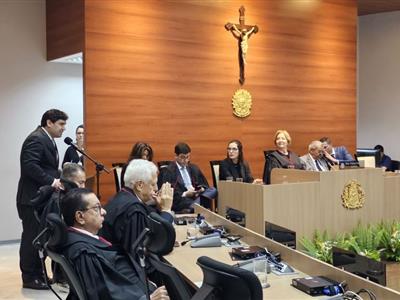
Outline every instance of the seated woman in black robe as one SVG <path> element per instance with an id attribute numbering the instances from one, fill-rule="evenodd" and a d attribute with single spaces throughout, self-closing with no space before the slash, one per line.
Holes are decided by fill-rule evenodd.
<path id="1" fill-rule="evenodd" d="M 288 150 L 288 147 L 291 143 L 291 138 L 289 134 L 286 130 L 278 130 L 275 134 L 275 140 L 276 150 L 268 154 L 265 162 L 264 173 L 264 183 L 270 184 L 271 169 L 276 168 L 299 169 L 304 169 L 304 165 L 299 158 L 294 152 Z"/>
<path id="2" fill-rule="evenodd" d="M 108 300 L 117 299 L 146 300 L 146 288 L 147 282 L 143 272 L 137 264 L 126 255 L 124 251 L 113 247 L 110 243 L 97 235 L 98 230 L 101 228 L 106 212 L 101 206 L 100 202 L 94 193 L 89 190 L 79 188 L 70 191 L 61 201 L 61 211 L 68 229 L 67 239 L 62 251 L 64 255 L 71 264 L 76 273 L 85 292 L 87 299 L 94 300 L 106 299 Z M 156 288 L 150 283 L 150 299 L 153 300 L 169 299 L 167 292 L 165 287 Z M 67 299 L 77 299 L 76 295 L 70 293 Z"/>
<path id="3" fill-rule="evenodd" d="M 225 180 L 230 179 L 236 181 L 242 181 L 248 183 L 262 183 L 262 179 L 254 179 L 251 173 L 250 168 L 248 162 L 244 160 L 243 149 L 242 143 L 238 140 L 233 140 L 228 143 L 227 152 L 227 157 L 220 162 L 219 171 L 219 180 Z"/>

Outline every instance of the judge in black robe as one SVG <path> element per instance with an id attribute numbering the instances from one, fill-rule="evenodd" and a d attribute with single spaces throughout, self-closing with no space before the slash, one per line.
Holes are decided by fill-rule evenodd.
<path id="1" fill-rule="evenodd" d="M 138 237 L 147 226 L 147 217 L 151 212 L 156 211 L 165 219 L 172 222 L 173 218 L 171 214 L 172 196 L 172 190 L 169 184 L 165 184 L 161 189 L 159 197 L 155 197 L 154 193 L 157 188 L 157 169 L 154 163 L 141 159 L 135 159 L 130 162 L 126 169 L 125 176 L 125 187 L 112 198 L 106 206 L 107 213 L 100 234 L 114 244 L 118 244 L 129 253 L 135 255 L 134 251 L 131 247 Z M 156 209 L 149 205 L 155 199 Z M 151 174 L 150 178 L 146 178 L 146 174 Z"/>
<path id="2" fill-rule="evenodd" d="M 71 264 L 79 279 L 87 298 L 91 300 L 111 300 L 115 299 L 146 300 L 146 286 L 147 282 L 143 272 L 139 267 L 136 262 L 129 257 L 124 250 L 114 246 L 109 242 L 95 234 L 101 228 L 106 212 L 101 206 L 100 202 L 94 193 L 89 190 L 78 188 L 70 191 L 61 201 L 61 211 L 65 222 L 69 227 L 67 234 L 67 241 L 63 244 L 61 252 Z M 169 299 L 167 293 L 164 287 L 156 289 L 150 284 L 150 300 Z M 76 295 L 70 293 L 67 299 L 77 299 Z"/>
<path id="3" fill-rule="evenodd" d="M 301 161 L 299 157 L 293 152 L 288 150 L 288 147 L 291 143 L 291 138 L 289 134 L 286 130 L 278 130 L 275 135 L 275 145 L 277 146 L 277 150 L 268 153 L 265 161 L 264 172 L 264 177 L 263 179 L 264 183 L 269 184 L 272 178 L 270 178 L 272 169 L 276 168 L 297 169 L 304 169 L 304 165 Z"/>
<path id="4" fill-rule="evenodd" d="M 146 288 L 144 279 L 140 278 L 137 264 L 131 261 L 122 251 L 118 251 L 105 241 L 101 240 L 89 235 L 82 233 L 71 227 L 68 233 L 67 243 L 65 245 L 63 253 L 72 265 L 76 272 L 86 294 L 87 299 L 93 300 L 126 299 L 137 299 L 146 300 L 145 294 Z M 78 299 L 71 292 L 67 299 Z"/>
<path id="5" fill-rule="evenodd" d="M 150 206 L 148 206 L 138 199 L 133 190 L 127 187 L 123 187 L 109 202 L 105 207 L 107 214 L 104 221 L 103 226 L 99 234 L 114 244 L 118 244 L 133 255 L 131 247 L 138 237 L 147 226 L 147 217 L 151 212 L 156 211 L 165 219 L 172 222 L 173 218 L 171 214 L 165 211 L 160 211 Z"/>

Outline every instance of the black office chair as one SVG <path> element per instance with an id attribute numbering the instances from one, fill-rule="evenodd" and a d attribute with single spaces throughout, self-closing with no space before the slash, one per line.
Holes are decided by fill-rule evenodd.
<path id="1" fill-rule="evenodd" d="M 270 154 L 276 150 L 265 150 L 264 153 L 265 162 L 264 166 L 263 175 L 263 182 L 266 184 L 270 184 L 270 171 L 268 166 L 270 163 Z"/>
<path id="2" fill-rule="evenodd" d="M 173 161 L 169 160 L 165 160 L 163 161 L 159 161 L 158 160 L 157 165 L 159 169 L 160 172 L 163 168 L 169 167 L 167 166 Z"/>
<path id="3" fill-rule="evenodd" d="M 168 292 L 171 299 L 176 300 L 189 300 L 195 291 L 186 283 L 179 273 L 174 267 L 160 259 L 159 257 L 170 253 L 173 249 L 176 238 L 175 230 L 172 224 L 164 219 L 159 215 L 153 212 L 148 217 L 148 226 L 144 231 L 132 247 L 139 249 L 143 247 L 143 254 L 147 255 L 146 259 L 153 268 L 161 274 L 161 278 L 162 284 L 164 284 Z M 142 240 L 143 246 L 140 245 L 140 240 Z"/>
<path id="4" fill-rule="evenodd" d="M 50 258 L 61 266 L 67 278 L 71 293 L 80 300 L 86 300 L 86 295 L 77 275 L 69 261 L 65 257 L 64 255 L 60 254 L 62 248 L 66 241 L 67 235 L 67 231 L 66 226 L 62 220 L 61 220 L 60 216 L 54 213 L 50 213 L 47 217 L 47 227 L 50 233 L 50 236 L 47 242 L 44 246 L 44 248 Z"/>
<path id="5" fill-rule="evenodd" d="M 115 163 L 112 163 L 112 170 L 113 170 L 115 185 L 117 194 L 119 192 L 122 186 L 122 177 L 121 179 L 122 170 L 126 164 L 124 163 L 119 162 Z"/>
<path id="6" fill-rule="evenodd" d="M 173 161 L 166 160 L 164 161 L 158 161 L 157 164 L 159 170 L 158 181 L 158 188 L 161 188 L 162 184 L 165 182 L 164 180 L 166 173 L 168 165 Z"/>
<path id="7" fill-rule="evenodd" d="M 211 172 L 213 181 L 213 183 L 214 187 L 218 189 L 219 171 L 219 166 L 221 161 L 219 160 L 214 160 L 210 161 Z"/>
<path id="8" fill-rule="evenodd" d="M 201 268 L 203 272 L 203 284 L 191 300 L 259 300 L 263 299 L 263 291 L 259 280 L 254 273 L 235 266 L 231 266 L 217 261 L 205 256 L 203 256 L 198 258 L 197 263 Z"/>

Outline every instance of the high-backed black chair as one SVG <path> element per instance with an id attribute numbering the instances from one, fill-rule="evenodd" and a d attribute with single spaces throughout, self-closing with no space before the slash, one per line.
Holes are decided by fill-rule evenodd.
<path id="1" fill-rule="evenodd" d="M 189 300 L 194 293 L 194 291 L 184 280 L 179 273 L 174 267 L 158 258 L 169 253 L 173 250 L 176 238 L 175 230 L 172 224 L 164 219 L 156 213 L 151 213 L 148 217 L 148 231 L 144 240 L 143 245 L 145 247 L 146 251 L 150 253 L 147 257 L 148 262 L 161 274 L 163 284 L 165 285 L 171 299 L 178 300 Z"/>
<path id="2" fill-rule="evenodd" d="M 158 188 L 161 188 L 161 186 L 164 181 L 164 177 L 168 166 L 172 161 L 168 160 L 163 160 L 165 161 L 158 161 L 157 164 L 159 170 L 158 181 Z"/>
<path id="3" fill-rule="evenodd" d="M 121 176 L 123 167 L 124 169 L 125 163 L 118 162 L 116 163 L 112 163 L 112 167 L 114 175 L 114 178 L 116 190 L 117 194 L 119 192 L 122 186 L 122 180 Z"/>
<path id="4" fill-rule="evenodd" d="M 276 150 L 265 150 L 264 153 L 265 162 L 264 166 L 263 175 L 263 182 L 266 184 L 270 184 L 270 173 L 268 165 L 269 165 L 270 161 L 270 154 Z"/>
<path id="5" fill-rule="evenodd" d="M 197 263 L 201 268 L 203 272 L 203 283 L 200 289 L 196 293 L 192 299 L 193 300 L 259 300 L 263 299 L 263 294 L 261 285 L 259 280 L 253 272 L 219 262 L 208 257 L 203 256 L 198 258 Z"/>
<path id="6" fill-rule="evenodd" d="M 61 220 L 60 216 L 54 213 L 50 213 L 47 217 L 47 227 L 50 233 L 50 237 L 44 247 L 47 253 L 50 258 L 61 266 L 67 278 L 70 289 L 70 293 L 72 293 L 81 300 L 86 300 L 86 295 L 77 275 L 69 261 L 60 253 L 62 248 L 66 241 L 67 235 L 67 231 L 66 226 L 62 220 Z"/>
<path id="7" fill-rule="evenodd" d="M 219 160 L 213 160 L 211 161 L 210 162 L 211 171 L 213 182 L 213 184 L 216 189 L 218 189 L 219 171 L 219 166 L 221 161 Z"/>
<path id="8" fill-rule="evenodd" d="M 169 160 L 165 160 L 163 161 L 159 161 L 158 160 L 157 165 L 160 171 L 164 168 L 168 167 L 168 165 L 173 161 Z"/>

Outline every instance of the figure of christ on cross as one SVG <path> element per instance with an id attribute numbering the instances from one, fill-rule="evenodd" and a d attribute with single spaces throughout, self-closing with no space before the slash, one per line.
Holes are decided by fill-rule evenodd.
<path id="1" fill-rule="evenodd" d="M 258 32 L 258 25 L 245 25 L 245 9 L 242 5 L 239 10 L 239 24 L 226 23 L 225 28 L 232 33 L 234 37 L 238 40 L 238 46 L 239 50 L 238 55 L 239 59 L 240 75 L 239 81 L 242 86 L 245 80 L 244 70 L 245 68 L 247 51 L 248 49 L 248 40 L 252 34 Z"/>

